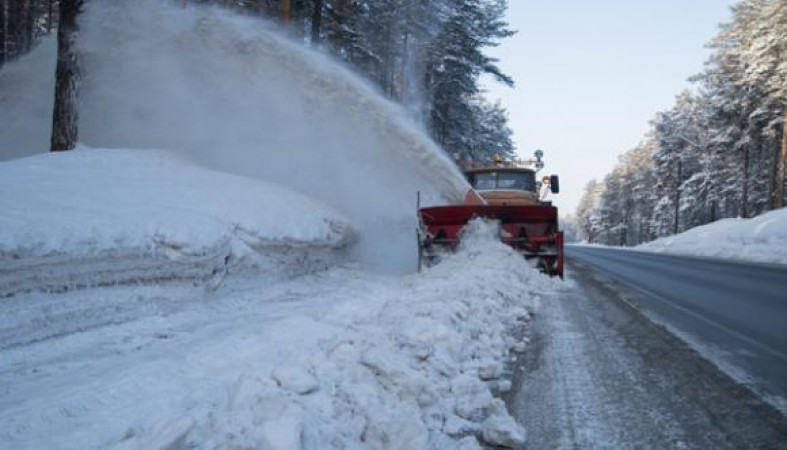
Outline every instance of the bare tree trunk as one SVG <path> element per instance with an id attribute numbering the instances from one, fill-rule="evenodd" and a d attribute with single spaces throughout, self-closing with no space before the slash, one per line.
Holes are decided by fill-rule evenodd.
<path id="1" fill-rule="evenodd" d="M 315 45 L 319 44 L 320 40 L 321 26 L 323 11 L 323 0 L 313 0 L 313 9 L 311 21 L 311 43 Z"/>
<path id="2" fill-rule="evenodd" d="M 775 208 L 780 208 L 785 206 L 785 184 L 787 181 L 787 108 L 786 106 L 782 134 L 782 140 L 781 157 L 775 203 Z"/>
<path id="3" fill-rule="evenodd" d="M 408 2 L 405 7 L 403 28 L 401 66 L 400 76 L 401 80 L 400 87 L 400 103 L 409 109 L 411 100 L 410 97 L 413 91 L 412 80 L 412 71 L 413 57 L 412 53 L 414 49 L 412 43 L 414 36 L 411 36 L 412 25 L 414 21 L 412 7 L 412 3 Z"/>
<path id="4" fill-rule="evenodd" d="M 47 32 L 51 34 L 54 24 L 54 10 L 55 0 L 47 0 Z"/>
<path id="5" fill-rule="evenodd" d="M 396 92 L 396 81 L 395 77 L 396 73 L 396 64 L 393 45 L 394 44 L 390 43 L 386 46 L 388 47 L 387 58 L 387 72 L 386 76 L 387 82 L 387 87 L 388 97 L 395 100 L 397 99 Z"/>
<path id="6" fill-rule="evenodd" d="M 679 234 L 680 216 L 681 189 L 682 181 L 682 159 L 679 158 L 677 164 L 677 184 L 675 193 L 674 216 L 673 234 Z"/>
<path id="7" fill-rule="evenodd" d="M 39 11 L 38 4 L 37 0 L 29 0 L 28 15 L 28 25 L 26 29 L 26 37 L 28 42 L 26 52 L 32 49 L 34 43 L 37 36 L 37 20 L 39 15 Z"/>
<path id="8" fill-rule="evenodd" d="M 59 8 L 58 47 L 58 56 L 56 72 L 55 101 L 53 115 L 51 146 L 51 151 L 62 151 L 74 149 L 78 139 L 78 91 L 80 76 L 78 57 L 75 46 L 75 40 L 78 29 L 77 18 L 84 0 L 60 0 Z"/>
<path id="9" fill-rule="evenodd" d="M 749 157 L 749 147 L 744 147 L 742 151 L 743 157 L 743 167 L 741 191 L 741 195 L 739 211 L 740 218 L 748 218 L 748 200 L 749 178 L 749 168 L 750 164 Z"/>
<path id="10" fill-rule="evenodd" d="M 781 148 L 775 148 L 771 150 L 770 161 L 768 168 L 768 210 L 772 210 L 778 208 L 777 203 L 779 178 L 780 166 L 779 168 Z"/>
<path id="11" fill-rule="evenodd" d="M 291 11 L 291 0 L 281 0 L 281 17 L 282 21 L 285 25 L 289 23 L 290 19 Z"/>
<path id="12" fill-rule="evenodd" d="M 410 38 L 409 31 L 405 30 L 402 37 L 402 50 L 400 78 L 398 102 L 406 106 L 408 105 L 408 99 L 407 97 L 409 85 L 408 75 L 410 60 L 409 61 L 410 53 Z"/>
<path id="13" fill-rule="evenodd" d="M 22 6 L 21 14 L 23 14 L 21 28 L 20 46 L 18 56 L 29 51 L 32 48 L 34 24 L 34 9 L 33 0 L 16 0 L 21 2 Z"/>
<path id="14" fill-rule="evenodd" d="M 7 0 L 0 0 L 0 67 L 2 67 L 7 59 L 8 26 L 7 15 L 8 14 L 7 7 Z"/>
<path id="15" fill-rule="evenodd" d="M 10 48 L 7 54 L 7 61 L 22 54 L 30 48 L 32 38 L 31 34 L 32 28 L 32 18 L 30 15 L 30 0 L 11 0 L 8 5 L 7 14 L 8 40 L 8 44 Z"/>

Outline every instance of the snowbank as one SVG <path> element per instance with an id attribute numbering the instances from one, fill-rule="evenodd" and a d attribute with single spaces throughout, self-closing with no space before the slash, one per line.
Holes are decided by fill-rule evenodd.
<path id="1" fill-rule="evenodd" d="M 635 247 L 636 250 L 686 255 L 770 263 L 787 264 L 787 208 L 782 208 L 751 219 L 725 219 L 689 230 L 674 236 L 663 238 Z"/>
<path id="2" fill-rule="evenodd" d="M 185 160 L 161 151 L 81 149 L 73 152 L 48 154 L 0 163 L 0 286 L 0 296 L 32 288 L 57 289 L 74 286 L 176 278 L 206 277 L 230 269 L 247 267 L 274 268 L 284 271 L 298 267 L 304 270 L 321 257 L 346 246 L 354 237 L 353 229 L 341 215 L 294 192 L 260 181 L 201 168 Z"/>
<path id="3" fill-rule="evenodd" d="M 480 449 L 481 442 L 517 448 L 525 440 L 524 430 L 508 415 L 503 402 L 492 394 L 511 387 L 504 377 L 506 364 L 525 344 L 514 339 L 513 328 L 525 326 L 540 293 L 554 289 L 560 284 L 536 272 L 515 252 L 497 241 L 496 228 L 477 223 L 475 233 L 458 253 L 422 273 L 401 277 L 389 277 L 340 268 L 296 280 L 241 291 L 229 280 L 219 299 L 201 300 L 202 291 L 194 292 L 181 311 L 162 312 L 153 310 L 134 321 L 96 328 L 83 324 L 87 331 L 14 346 L 1 354 L 8 371 L 0 371 L 0 448 L 89 448 L 137 449 L 142 448 L 389 449 Z M 66 293 L 60 307 L 94 304 L 103 309 L 103 297 L 135 297 L 141 305 L 190 294 L 159 287 L 152 291 L 123 287 Z M 33 302 L 13 298 L 11 304 L 25 313 L 27 325 L 14 320 L 15 336 L 22 338 L 24 327 L 35 328 L 53 306 L 50 297 Z M 71 314 L 79 319 L 92 314 Z"/>

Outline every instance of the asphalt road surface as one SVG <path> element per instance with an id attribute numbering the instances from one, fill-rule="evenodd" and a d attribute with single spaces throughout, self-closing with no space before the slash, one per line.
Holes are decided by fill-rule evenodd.
<path id="1" fill-rule="evenodd" d="M 513 414 L 528 429 L 528 449 L 787 449 L 787 417 L 778 408 L 787 383 L 784 336 L 787 331 L 787 273 L 768 266 L 743 267 L 707 261 L 572 246 L 568 252 L 568 274 L 565 291 L 545 296 L 529 331 L 530 347 L 517 363 L 513 389 L 506 400 Z"/>
<path id="2" fill-rule="evenodd" d="M 628 297 L 637 307 L 687 340 L 731 374 L 787 412 L 787 311 L 787 267 L 773 265 L 737 263 L 717 260 L 592 247 L 568 246 L 568 257 L 587 265 L 629 289 Z"/>

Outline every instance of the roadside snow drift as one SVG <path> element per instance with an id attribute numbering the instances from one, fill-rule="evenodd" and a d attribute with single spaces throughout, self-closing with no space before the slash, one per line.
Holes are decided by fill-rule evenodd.
<path id="1" fill-rule="evenodd" d="M 115 287 L 36 297 L 34 302 L 22 295 L 7 300 L 5 308 L 15 313 L 0 316 L 0 335 L 9 346 L 0 352 L 0 447 L 19 449 L 57 448 L 62 449 L 176 449 L 257 448 L 270 450 L 375 449 L 480 449 L 480 442 L 517 448 L 526 436 L 493 393 L 510 388 L 504 372 L 514 353 L 525 347 L 513 337 L 512 329 L 524 326 L 541 293 L 557 288 L 558 283 L 536 272 L 516 252 L 498 242 L 496 227 L 476 222 L 459 252 L 429 270 L 404 277 L 374 275 L 343 268 L 260 287 L 258 282 L 231 277 L 217 299 L 196 288 L 174 286 L 150 288 Z M 102 312 L 118 303 L 138 310 L 135 318 L 106 323 Z M 48 323 L 49 336 L 39 335 L 40 323 Z"/>
<path id="2" fill-rule="evenodd" d="M 638 250 L 694 256 L 710 257 L 768 263 L 787 264 L 787 208 L 782 208 L 751 219 L 725 219 L 689 230 L 674 236 L 661 238 L 635 248 Z"/>
<path id="3" fill-rule="evenodd" d="M 150 0 L 104 0 L 86 3 L 78 43 L 84 68 L 80 121 L 80 139 L 88 146 L 106 148 L 155 148 L 185 152 L 213 168 L 266 180 L 297 190 L 340 210 L 361 229 L 360 243 L 353 250 L 364 265 L 399 272 L 414 270 L 416 192 L 421 191 L 423 203 L 434 204 L 461 201 L 468 186 L 453 164 L 404 112 L 346 69 L 324 56 L 282 36 L 270 23 L 213 8 L 177 6 L 174 1 Z M 46 42 L 32 54 L 0 71 L 0 147 L 36 153 L 47 146 L 50 126 L 55 55 L 53 42 Z"/>
<path id="4" fill-rule="evenodd" d="M 228 270 L 254 267 L 277 274 L 302 273 L 331 261 L 330 257 L 354 239 L 354 230 L 340 214 L 291 191 L 257 180 L 201 168 L 179 157 L 161 151 L 81 149 L 77 151 L 36 156 L 0 163 L 0 297 L 29 289 L 61 289 L 80 286 L 187 278 L 221 277 Z"/>

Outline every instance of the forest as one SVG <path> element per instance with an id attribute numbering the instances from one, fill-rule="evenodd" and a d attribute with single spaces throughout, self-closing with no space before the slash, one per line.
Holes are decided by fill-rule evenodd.
<path id="1" fill-rule="evenodd" d="M 672 108 L 656 113 L 641 143 L 619 156 L 618 163 L 604 179 L 589 181 L 573 219 L 580 239 L 591 243 L 630 246 L 679 233 L 720 219 L 737 217 L 748 218 L 785 206 L 785 168 L 787 164 L 787 28 L 787 0 L 744 0 L 733 6 L 731 21 L 721 25 L 717 36 L 708 44 L 711 54 L 700 73 L 691 78 L 691 87 L 677 95 Z"/>
<path id="2" fill-rule="evenodd" d="M 391 100 L 402 105 L 452 157 L 465 160 L 488 160 L 495 154 L 513 157 L 515 150 L 506 110 L 499 104 L 487 101 L 480 86 L 481 76 L 488 75 L 507 85 L 513 86 L 513 80 L 501 71 L 496 60 L 484 51 L 513 34 L 504 19 L 507 0 L 243 0 L 173 0 L 184 5 L 197 4 L 232 9 L 240 14 L 267 18 L 280 24 L 283 30 L 305 45 L 320 49 L 343 61 Z M 0 0 L 0 66 L 28 52 L 38 42 L 57 29 L 61 17 L 68 18 L 93 0 Z M 76 120 L 63 107 L 76 92 L 66 92 L 57 102 L 53 127 L 52 150 L 72 148 L 77 139 Z M 60 62 L 71 62 L 70 73 L 59 65 L 57 93 L 78 87 L 79 72 L 74 66 L 77 59 L 69 45 L 68 32 L 75 31 L 77 22 L 72 26 L 67 26 L 60 42 Z"/>

